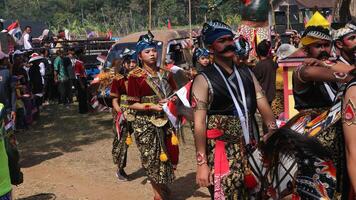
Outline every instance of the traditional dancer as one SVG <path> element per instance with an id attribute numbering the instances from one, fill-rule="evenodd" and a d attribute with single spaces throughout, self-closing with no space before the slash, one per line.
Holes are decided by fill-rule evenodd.
<path id="1" fill-rule="evenodd" d="M 345 148 L 346 160 L 346 165 L 348 174 L 344 173 L 346 176 L 344 182 L 344 195 L 350 194 L 342 199 L 353 199 L 356 197 L 355 193 L 356 189 L 356 148 L 355 150 L 356 143 L 356 139 L 355 135 L 356 129 L 356 114 L 356 109 L 355 105 L 356 99 L 354 95 L 356 91 L 356 78 L 354 78 L 346 84 L 344 91 L 342 118 L 342 123 L 344 135 Z M 338 49 L 340 56 L 339 54 L 338 60 L 348 65 L 352 69 L 351 73 L 355 76 L 356 75 L 355 70 L 356 31 L 355 23 L 350 22 L 343 28 L 333 31 L 334 46 Z M 353 191 L 353 193 L 349 191 Z"/>
<path id="2" fill-rule="evenodd" d="M 114 121 L 113 129 L 114 135 L 113 147 L 112 149 L 113 161 L 118 167 L 116 175 L 118 179 L 126 182 L 129 178 L 124 169 L 126 167 L 127 159 L 127 152 L 129 145 L 133 142 L 130 135 L 132 131 L 131 125 L 129 121 L 131 120 L 129 114 L 127 98 L 128 73 L 136 67 L 135 51 L 127 49 L 121 54 L 123 64 L 120 70 L 120 74 L 116 75 L 112 83 L 110 94 L 112 98 Z"/>
<path id="3" fill-rule="evenodd" d="M 177 88 L 171 72 L 160 70 L 157 64 L 157 44 L 153 39 L 154 36 L 150 33 L 141 36 L 136 46 L 136 51 L 140 67 L 130 72 L 128 80 L 128 99 L 130 103 L 130 108 L 136 111 L 136 117 L 132 124 L 134 131 L 136 141 L 140 154 L 142 165 L 150 181 L 153 188 L 155 200 L 169 199 L 169 191 L 167 184 L 172 183 L 175 177 L 172 163 L 171 162 L 171 155 L 168 147 L 171 146 L 170 134 L 173 130 L 170 129 L 167 119 L 162 112 L 162 105 L 172 93 Z"/>
<path id="4" fill-rule="evenodd" d="M 301 112 L 301 113 L 287 123 L 286 127 L 295 130 L 298 125 L 309 117 L 313 119 L 310 123 L 304 124 L 305 129 L 301 131 L 302 135 L 283 129 L 271 137 L 266 146 L 266 150 L 272 157 L 281 153 L 294 156 L 298 164 L 298 172 L 296 178 L 296 190 L 294 195 L 301 199 L 313 199 L 317 198 L 334 199 L 348 199 L 349 191 L 348 177 L 345 162 L 345 144 L 340 120 L 337 120 L 340 114 L 337 114 L 341 107 L 337 108 L 338 103 L 343 95 L 339 95 L 344 89 L 345 85 L 343 83 L 349 82 L 354 76 L 342 72 L 353 67 L 340 62 L 331 62 L 327 60 L 329 56 L 331 37 L 328 29 L 318 26 L 309 26 L 304 33 L 301 41 L 308 56 L 312 58 L 305 61 L 304 64 L 297 69 L 293 76 L 293 88 L 296 106 Z M 341 49 L 339 49 L 342 55 L 347 54 Z"/>
<path id="5" fill-rule="evenodd" d="M 258 134 L 258 127 L 254 115 L 257 109 L 259 110 L 265 123 L 268 125 L 270 134 L 276 128 L 276 124 L 272 111 L 264 94 L 256 79 L 247 66 L 236 66 L 233 62 L 236 56 L 235 52 L 236 48 L 233 38 L 234 35 L 229 26 L 219 21 L 213 21 L 204 24 L 202 32 L 204 42 L 214 57 L 214 63 L 207 68 L 195 77 L 192 88 L 191 100 L 194 111 L 194 133 L 196 149 L 197 171 L 196 179 L 198 184 L 203 187 L 208 187 L 213 199 L 249 199 L 251 194 L 248 192 L 257 186 L 256 178 L 251 172 L 248 157 L 255 146 L 264 136 Z"/>

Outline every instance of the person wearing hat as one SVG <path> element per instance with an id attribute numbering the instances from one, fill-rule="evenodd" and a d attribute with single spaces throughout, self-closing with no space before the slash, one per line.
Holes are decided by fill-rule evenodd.
<path id="1" fill-rule="evenodd" d="M 345 74 L 343 68 L 346 64 L 338 63 L 333 63 L 328 60 L 330 56 L 331 44 L 332 39 L 328 29 L 321 26 L 308 26 L 302 37 L 301 42 L 303 46 L 303 49 L 307 57 L 302 65 L 297 68 L 293 74 L 293 93 L 295 101 L 295 109 L 301 111 L 309 109 L 326 108 L 331 107 L 338 87 L 336 82 L 345 83 L 353 78 L 352 76 Z"/>
<path id="2" fill-rule="evenodd" d="M 344 145 L 346 150 L 345 152 L 345 156 L 347 171 L 347 177 L 344 183 L 346 192 L 343 193 L 347 195 L 349 190 L 354 191 L 353 194 L 350 194 L 349 199 L 353 199 L 356 197 L 355 193 L 356 189 L 356 149 L 354 148 L 356 145 L 356 139 L 355 135 L 356 129 L 356 119 L 355 112 L 356 114 L 356 109 L 355 105 L 356 99 L 354 95 L 356 91 L 356 78 L 351 79 L 343 88 L 342 86 L 343 91 L 342 106 L 342 123 L 344 140 L 345 144 Z M 356 27 L 354 23 L 350 22 L 343 27 L 337 30 L 333 30 L 332 33 L 334 41 L 334 45 L 338 51 L 339 55 L 338 57 L 338 61 L 348 65 L 350 69 L 352 69 L 350 73 L 354 74 L 355 70 L 355 60 L 356 38 Z"/>
<path id="3" fill-rule="evenodd" d="M 250 63 L 248 61 L 249 58 L 249 54 L 252 49 L 250 44 L 248 40 L 242 35 L 238 36 L 240 37 L 235 38 L 235 42 L 236 48 L 235 52 L 237 56 L 237 61 L 234 62 L 237 63 L 241 63 L 246 65 L 250 65 Z"/>
<path id="4" fill-rule="evenodd" d="M 129 136 L 132 131 L 131 122 L 127 121 L 129 120 L 122 117 L 127 109 L 128 111 L 127 97 L 127 93 L 128 75 L 130 71 L 136 68 L 137 62 L 135 56 L 135 51 L 126 48 L 120 56 L 122 60 L 122 67 L 118 71 L 121 73 L 117 73 L 112 82 L 110 94 L 112 98 L 113 112 L 114 122 L 113 126 L 114 138 L 112 150 L 113 162 L 118 167 L 116 174 L 117 178 L 121 181 L 125 181 L 129 180 L 129 176 L 126 173 L 124 169 L 127 163 L 127 151 L 131 141 L 131 136 Z"/>
<path id="5" fill-rule="evenodd" d="M 350 22 L 350 23 L 346 24 L 345 27 L 332 31 L 333 38 L 334 42 L 333 42 L 335 47 L 337 48 L 339 53 L 338 60 L 348 65 L 355 65 L 356 42 L 356 25 Z"/>
<path id="6" fill-rule="evenodd" d="M 129 73 L 128 80 L 128 94 L 129 108 L 136 112 L 135 119 L 132 123 L 137 146 L 140 152 L 141 162 L 143 167 L 153 188 L 155 200 L 170 199 L 169 195 L 170 193 L 167 184 L 172 183 L 175 177 L 174 174 L 173 161 L 177 159 L 178 155 L 178 147 L 172 143 L 171 137 L 175 136 L 172 127 L 163 112 L 162 106 L 177 87 L 172 73 L 166 70 L 161 70 L 157 65 L 158 53 L 157 49 L 160 44 L 153 40 L 152 32 L 148 32 L 148 34 L 140 36 L 139 40 L 136 45 L 136 50 L 139 68 L 137 67 Z"/>
<path id="7" fill-rule="evenodd" d="M 191 96 L 191 103 L 194 113 L 194 134 L 196 150 L 197 171 L 196 178 L 197 184 L 202 187 L 208 187 L 211 195 L 212 199 L 250 199 L 254 195 L 249 192 L 256 188 L 257 184 L 257 180 L 255 176 L 251 171 L 251 167 L 248 160 L 248 154 L 257 147 L 255 146 L 260 140 L 268 138 L 258 134 L 258 127 L 254 115 L 257 109 L 261 114 L 271 133 L 277 128 L 272 111 L 264 94 L 258 82 L 248 67 L 244 65 L 237 65 L 233 63 L 236 58 L 236 47 L 234 41 L 234 35 L 230 27 L 224 23 L 219 21 L 211 21 L 203 25 L 202 34 L 204 43 L 208 49 L 214 56 L 214 63 L 198 74 L 193 81 Z"/>
<path id="8" fill-rule="evenodd" d="M 329 61 L 332 40 L 328 26 L 322 26 L 316 24 L 308 26 L 302 36 L 301 41 L 302 47 L 307 57 L 301 66 L 296 69 L 293 74 L 293 92 L 295 103 L 295 109 L 308 113 L 313 113 L 320 114 L 331 108 L 337 100 L 335 97 L 341 85 L 350 81 L 353 77 L 353 75 L 346 73 L 351 69 L 343 63 Z M 316 191 L 320 189 L 314 182 L 308 181 L 308 178 L 315 177 L 320 177 L 316 179 L 329 187 L 324 188 L 326 196 L 331 199 L 336 198 L 346 199 L 348 195 L 347 182 L 347 175 L 345 167 L 345 153 L 342 130 L 340 122 L 328 125 L 323 130 L 314 137 L 322 144 L 323 150 L 331 152 L 328 158 L 332 164 L 329 166 L 337 173 L 325 176 L 325 174 L 318 172 L 318 167 L 311 163 L 317 162 L 319 158 L 317 156 L 309 157 L 300 157 L 298 164 L 298 175 L 296 187 L 298 196 L 303 199 L 305 199 L 317 196 L 323 197 Z"/>
<path id="9" fill-rule="evenodd" d="M 196 48 L 194 51 L 192 61 L 193 59 L 193 64 L 197 71 L 198 72 L 202 71 L 204 69 L 210 65 L 211 64 L 209 55 L 209 51 L 207 49 L 203 48 Z"/>
<path id="10" fill-rule="evenodd" d="M 31 88 L 31 91 L 34 96 L 35 102 L 35 106 L 36 106 L 38 110 L 42 104 L 43 95 L 44 81 L 45 69 L 45 65 L 43 61 L 43 57 L 36 53 L 32 53 L 29 62 L 30 66 L 31 64 L 28 74 L 29 72 L 29 80 Z M 37 111 L 37 116 L 35 117 L 38 117 L 38 113 Z"/>

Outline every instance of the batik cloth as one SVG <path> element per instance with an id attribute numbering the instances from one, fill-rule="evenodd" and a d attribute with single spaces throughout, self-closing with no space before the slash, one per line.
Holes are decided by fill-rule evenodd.
<path id="1" fill-rule="evenodd" d="M 229 199 L 229 200 L 248 199 L 248 191 L 244 184 L 244 176 L 245 172 L 244 163 L 247 159 L 243 152 L 245 151 L 241 141 L 243 135 L 240 121 L 237 116 L 217 115 L 211 115 L 208 117 L 207 146 L 207 152 L 208 164 L 211 169 L 214 179 L 214 200 Z"/>
<path id="2" fill-rule="evenodd" d="M 146 174 L 150 180 L 156 182 L 154 183 L 163 184 L 172 183 L 175 178 L 174 173 L 173 166 L 168 156 L 168 161 L 161 161 L 160 158 L 162 151 L 167 152 L 165 148 L 165 143 L 167 135 L 164 133 L 167 131 L 166 127 L 158 127 L 151 123 L 150 118 L 152 117 L 149 115 L 144 115 L 136 114 L 136 120 L 132 122 L 132 126 L 134 130 L 134 134 L 136 143 L 140 153 L 141 162 Z"/>
<path id="3" fill-rule="evenodd" d="M 326 129 L 315 136 L 318 140 L 325 148 L 326 150 L 330 152 L 330 156 L 328 160 L 323 160 L 314 156 L 304 157 L 306 156 L 298 156 L 298 174 L 296 178 L 296 184 L 298 195 L 303 199 L 313 199 L 317 198 L 336 199 L 340 199 L 341 195 L 345 195 L 345 176 L 347 176 L 346 170 L 344 148 L 344 143 L 341 124 L 342 123 L 339 122 Z M 322 113 L 327 109 L 323 108 L 317 109 L 309 109 L 311 112 Z M 308 109 L 303 111 L 308 112 Z"/>
<path id="4" fill-rule="evenodd" d="M 126 142 L 127 138 L 133 131 L 131 130 L 131 126 L 130 122 L 126 121 L 121 122 L 120 126 L 120 130 L 118 130 L 117 122 L 118 124 L 119 122 L 120 121 L 116 118 L 119 116 L 116 115 L 113 120 L 113 128 L 114 138 L 112 146 L 112 153 L 113 161 L 118 167 L 118 169 L 123 169 L 126 167 L 127 157 L 127 153 L 129 145 Z M 120 137 L 118 134 L 119 131 Z"/>

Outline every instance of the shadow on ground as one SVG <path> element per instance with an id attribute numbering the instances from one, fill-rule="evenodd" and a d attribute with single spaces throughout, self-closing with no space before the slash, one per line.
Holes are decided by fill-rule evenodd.
<path id="1" fill-rule="evenodd" d="M 52 193 L 39 193 L 41 194 L 31 195 L 32 196 L 16 199 L 19 200 L 54 200 L 56 199 L 56 195 Z"/>
<path id="2" fill-rule="evenodd" d="M 40 164 L 41 162 L 58 157 L 68 152 L 80 151 L 82 145 L 88 145 L 102 139 L 111 138 L 112 136 L 111 128 L 112 120 L 111 115 L 107 113 L 99 113 L 79 114 L 77 113 L 78 105 L 72 105 L 68 108 L 61 105 L 49 105 L 41 113 L 40 119 L 26 132 L 16 135 L 19 142 L 19 147 L 21 154 L 21 165 L 25 168 Z"/>
<path id="3" fill-rule="evenodd" d="M 191 197 L 210 197 L 210 196 L 202 192 L 198 191 L 198 187 L 195 183 L 195 181 L 191 181 L 196 179 L 196 173 L 190 173 L 182 177 L 181 177 L 175 180 L 170 188 L 171 188 L 172 192 L 172 197 L 174 197 L 174 200 L 183 200 L 187 199 Z"/>

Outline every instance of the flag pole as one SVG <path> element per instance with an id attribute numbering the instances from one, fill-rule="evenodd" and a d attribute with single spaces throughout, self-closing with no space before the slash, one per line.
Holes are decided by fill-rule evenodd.
<path id="1" fill-rule="evenodd" d="M 191 0 L 189 0 L 189 23 L 190 37 L 191 43 L 192 41 L 192 29 L 191 14 Z"/>
<path id="2" fill-rule="evenodd" d="M 152 26 L 151 21 L 152 23 L 152 6 L 151 8 L 152 4 L 152 0 L 149 0 L 149 30 L 151 30 Z"/>

